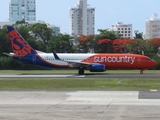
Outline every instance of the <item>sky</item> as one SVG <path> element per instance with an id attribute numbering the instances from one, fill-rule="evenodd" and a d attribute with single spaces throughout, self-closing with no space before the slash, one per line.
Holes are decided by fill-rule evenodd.
<path id="1" fill-rule="evenodd" d="M 136 30 L 145 34 L 145 28 L 146 20 L 150 19 L 151 17 L 154 13 L 158 14 L 160 19 L 160 0 L 88 0 L 89 7 L 93 7 L 96 9 L 95 12 L 95 33 L 98 33 L 97 29 L 107 29 L 114 25 L 118 22 L 122 22 L 126 24 L 132 24 L 133 27 L 133 31 Z M 75 7 L 76 4 L 78 4 L 78 0 L 36 0 L 36 20 L 40 20 L 44 21 L 53 25 L 59 26 L 60 28 L 61 33 L 64 33 L 69 34 L 69 26 L 70 22 L 69 15 L 69 8 L 71 7 Z M 9 15 L 9 4 L 10 0 L 0 0 L 1 1 L 0 14 L 0 22 L 8 21 Z"/>

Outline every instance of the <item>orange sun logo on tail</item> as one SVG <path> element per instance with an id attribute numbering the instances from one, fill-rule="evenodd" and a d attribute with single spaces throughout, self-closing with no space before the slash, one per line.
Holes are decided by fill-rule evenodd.
<path id="1" fill-rule="evenodd" d="M 12 27 L 10 29 L 8 26 L 9 36 L 10 34 L 10 39 L 12 46 L 12 47 L 14 54 L 18 55 L 25 56 L 29 54 L 34 54 L 35 53 L 34 48 L 33 50 L 30 46 L 18 32 Z"/>

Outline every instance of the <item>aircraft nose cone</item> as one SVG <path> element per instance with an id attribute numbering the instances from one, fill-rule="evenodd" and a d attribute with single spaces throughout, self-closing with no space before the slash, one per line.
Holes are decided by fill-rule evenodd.
<path id="1" fill-rule="evenodd" d="M 156 66 L 158 65 L 158 61 L 157 63 L 154 59 L 153 61 L 153 65 Z"/>

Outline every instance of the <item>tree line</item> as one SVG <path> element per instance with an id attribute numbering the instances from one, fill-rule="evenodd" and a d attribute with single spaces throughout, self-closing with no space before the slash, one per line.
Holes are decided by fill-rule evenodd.
<path id="1" fill-rule="evenodd" d="M 99 34 L 86 36 L 82 34 L 74 40 L 74 38 L 68 34 L 63 34 L 61 33 L 57 35 L 55 35 L 51 28 L 47 27 L 47 25 L 45 24 L 38 23 L 31 25 L 30 25 L 24 21 L 17 21 L 13 26 L 15 27 L 24 38 L 30 45 L 32 47 L 37 50 L 45 52 L 52 52 L 52 50 L 54 50 L 58 53 L 63 53 L 64 51 L 68 53 L 85 53 L 90 52 L 90 50 L 94 51 L 96 53 L 131 53 L 147 55 L 148 56 L 160 63 L 160 61 L 158 55 L 160 44 L 160 38 L 157 38 L 149 40 L 144 40 L 141 35 L 141 34 L 136 33 L 135 38 L 132 39 L 128 38 L 122 38 L 121 35 L 113 31 L 110 31 L 106 29 L 100 29 L 98 30 Z M 4 52 L 8 53 L 13 51 L 12 50 L 7 30 L 7 26 L 4 26 L 4 27 L 0 29 L 0 69 L 40 69 L 34 66 L 26 65 L 14 60 L 13 59 L 2 54 Z M 156 69 L 160 69 L 160 66 L 157 66 Z"/>

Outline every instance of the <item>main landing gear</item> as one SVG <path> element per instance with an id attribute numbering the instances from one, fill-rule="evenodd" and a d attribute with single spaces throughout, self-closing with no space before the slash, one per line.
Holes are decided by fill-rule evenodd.
<path id="1" fill-rule="evenodd" d="M 83 68 L 79 68 L 78 74 L 81 75 L 85 74 L 84 73 L 84 69 Z"/>
<path id="2" fill-rule="evenodd" d="M 141 69 L 140 74 L 143 74 L 143 70 L 142 71 Z"/>

